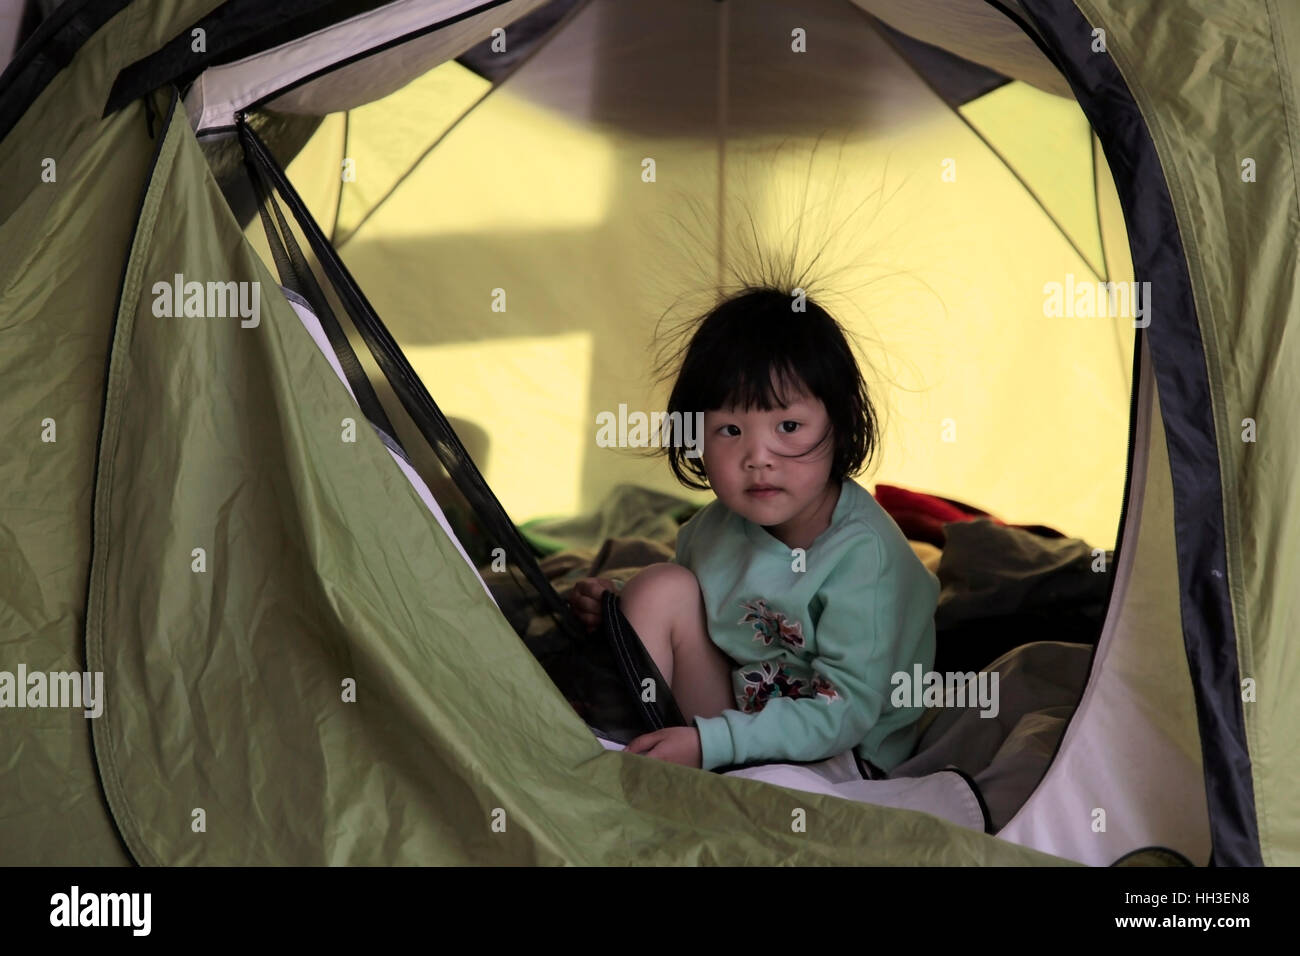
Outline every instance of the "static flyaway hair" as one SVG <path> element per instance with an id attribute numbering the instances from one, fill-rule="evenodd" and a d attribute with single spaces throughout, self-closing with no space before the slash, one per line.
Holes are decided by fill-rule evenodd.
<path id="1" fill-rule="evenodd" d="M 834 173 L 813 175 L 821 140 L 809 152 L 795 145 L 793 162 L 807 162 L 801 194 L 788 204 L 780 186 L 800 177 L 779 177 L 774 172 L 786 158 L 784 147 L 760 149 L 750 162 L 739 162 L 729 151 L 729 190 L 711 201 L 697 195 L 677 195 L 673 204 L 673 231 L 660 245 L 679 257 L 665 277 L 678 286 L 677 302 L 662 315 L 654 333 L 658 343 L 655 379 L 661 387 L 670 383 L 669 430 L 686 415 L 728 407 L 768 410 L 784 407 L 801 387 L 824 404 L 831 426 L 813 450 L 833 442 L 831 479 L 840 481 L 858 474 L 873 461 L 880 445 L 881 421 L 859 364 L 873 365 L 828 308 L 833 299 L 852 309 L 851 294 L 879 278 L 844 288 L 842 280 L 869 275 L 861 256 L 887 237 L 864 238 L 886 198 L 883 184 L 856 204 L 851 201 L 856 189 L 840 175 L 841 160 L 836 158 Z M 702 459 L 689 456 L 685 442 L 669 435 L 661 448 L 679 482 L 689 488 L 709 489 Z M 874 197 L 876 209 L 861 222 L 856 214 Z M 750 197 L 762 201 L 765 212 L 756 216 Z M 670 312 L 686 318 L 664 329 Z M 753 184 L 746 179 L 751 169 L 763 177 Z M 822 196 L 809 199 L 815 183 Z"/>

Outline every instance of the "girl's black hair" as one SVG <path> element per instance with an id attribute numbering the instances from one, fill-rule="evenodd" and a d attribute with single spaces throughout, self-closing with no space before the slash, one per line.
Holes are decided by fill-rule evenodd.
<path id="1" fill-rule="evenodd" d="M 859 473 L 879 448 L 879 418 L 843 328 L 826 310 L 797 288 L 792 294 L 770 286 L 749 286 L 715 306 L 702 320 L 685 348 L 668 404 L 669 421 L 685 421 L 685 415 L 728 407 L 769 410 L 787 405 L 800 383 L 825 406 L 831 427 L 814 448 L 831 440 L 834 450 L 829 479 L 839 482 Z M 701 457 L 688 457 L 682 441 L 665 441 L 670 467 L 680 484 L 705 491 L 709 486 Z"/>

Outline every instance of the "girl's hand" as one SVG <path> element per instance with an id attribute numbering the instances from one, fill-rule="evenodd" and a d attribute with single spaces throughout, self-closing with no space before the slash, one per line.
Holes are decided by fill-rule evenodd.
<path id="1" fill-rule="evenodd" d="M 638 754 L 695 768 L 702 768 L 702 758 L 700 737 L 697 729 L 693 727 L 671 727 L 637 737 L 627 745 L 625 752 Z"/>
<path id="2" fill-rule="evenodd" d="M 594 630 L 599 624 L 602 616 L 601 595 L 604 591 L 619 591 L 618 585 L 612 579 L 584 578 L 577 582 L 570 593 L 569 602 L 575 614 L 584 625 L 588 631 Z"/>

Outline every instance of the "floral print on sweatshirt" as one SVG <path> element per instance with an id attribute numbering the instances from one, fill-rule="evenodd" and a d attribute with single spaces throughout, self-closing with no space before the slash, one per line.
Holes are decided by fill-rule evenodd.
<path id="1" fill-rule="evenodd" d="M 793 650 L 803 650 L 806 645 L 801 623 L 797 619 L 792 620 L 778 610 L 768 607 L 765 599 L 759 598 L 752 601 L 741 602 L 741 606 L 746 612 L 737 622 L 742 624 L 751 623 L 755 629 L 754 639 L 766 646 L 770 646 L 775 640 Z"/>
<path id="2" fill-rule="evenodd" d="M 740 710 L 745 713 L 756 713 L 762 710 L 770 699 L 780 697 L 799 698 L 824 697 L 828 700 L 839 699 L 839 694 L 829 680 L 815 673 L 810 680 L 795 676 L 787 665 L 766 661 L 740 670 L 740 675 L 744 682 L 738 701 Z"/>
<path id="3" fill-rule="evenodd" d="M 823 697 L 828 700 L 838 700 L 840 695 L 830 681 L 818 674 L 800 678 L 787 664 L 765 661 L 740 669 L 739 673 L 744 683 L 737 698 L 741 712 L 756 713 L 762 710 L 770 699 L 778 697 L 797 698 Z M 800 621 L 788 617 L 778 609 L 769 606 L 764 598 L 739 602 L 745 613 L 737 623 L 753 625 L 754 640 L 765 646 L 777 645 L 792 651 L 806 650 L 806 642 Z"/>

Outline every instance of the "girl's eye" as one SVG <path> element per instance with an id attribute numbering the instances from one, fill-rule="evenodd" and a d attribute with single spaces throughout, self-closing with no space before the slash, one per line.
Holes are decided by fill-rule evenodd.
<path id="1" fill-rule="evenodd" d="M 800 423 L 792 420 L 788 420 L 780 423 L 779 427 L 783 434 L 792 434 L 800 427 Z M 788 428 L 785 426 L 792 426 Z"/>
<path id="2" fill-rule="evenodd" d="M 729 435 L 733 437 L 739 434 L 739 427 L 732 424 L 728 424 L 720 427 L 720 431 L 724 434 Z M 729 429 L 735 429 L 734 433 L 729 431 Z"/>

